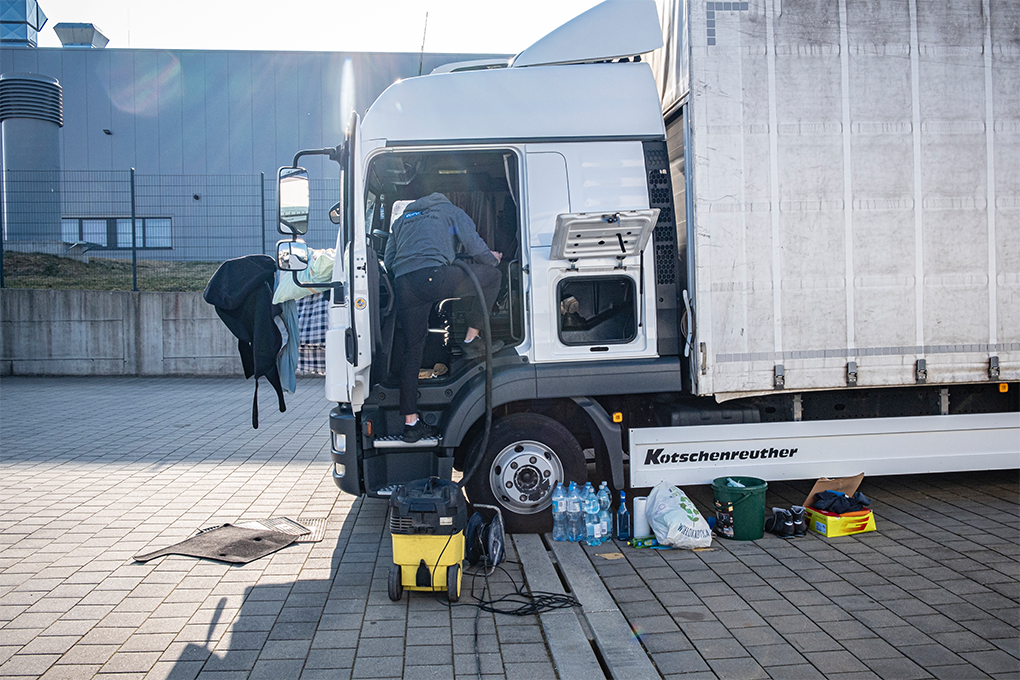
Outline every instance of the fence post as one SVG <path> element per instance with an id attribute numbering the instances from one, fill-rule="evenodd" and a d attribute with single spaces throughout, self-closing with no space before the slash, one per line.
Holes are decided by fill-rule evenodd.
<path id="1" fill-rule="evenodd" d="M 260 200 L 261 216 L 262 254 L 266 254 L 266 230 L 265 207 L 265 172 L 260 172 L 260 190 L 261 196 Z"/>
<path id="2" fill-rule="evenodd" d="M 130 170 L 131 213 L 132 239 L 132 292 L 138 292 L 137 279 L 137 271 L 136 210 L 135 187 L 135 169 L 133 166 Z"/>

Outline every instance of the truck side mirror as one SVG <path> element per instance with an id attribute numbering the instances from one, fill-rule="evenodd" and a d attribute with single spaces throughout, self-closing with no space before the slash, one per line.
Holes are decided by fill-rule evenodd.
<path id="1" fill-rule="evenodd" d="M 284 167 L 279 170 L 278 179 L 278 232 L 285 235 L 297 236 L 305 234 L 308 229 L 309 205 L 309 188 L 308 175 L 306 169 L 295 167 Z"/>
<path id="2" fill-rule="evenodd" d="M 308 266 L 310 254 L 308 246 L 306 243 L 299 241 L 282 241 L 277 243 L 277 265 L 280 270 L 296 272 L 305 270 Z"/>

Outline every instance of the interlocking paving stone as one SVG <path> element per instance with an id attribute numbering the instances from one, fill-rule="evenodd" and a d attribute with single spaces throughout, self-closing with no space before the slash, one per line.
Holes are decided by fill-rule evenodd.
<path id="1" fill-rule="evenodd" d="M 756 680 L 770 677 L 763 668 L 750 656 L 745 657 L 714 659 L 707 660 L 711 668 L 719 677 L 733 680 Z"/>
<path id="2" fill-rule="evenodd" d="M 326 410 L 319 381 L 302 379 L 285 415 L 267 406 L 258 432 L 247 423 L 251 383 L 239 380 L 5 378 L 0 403 L 5 416 L 25 427 L 2 429 L 0 472 L 0 677 L 87 678 L 113 670 L 118 677 L 228 678 L 475 677 L 473 610 L 444 608 L 426 594 L 410 593 L 399 603 L 388 602 L 385 579 L 391 553 L 385 527 L 386 503 L 339 495 L 328 474 Z M 872 498 L 879 531 L 831 540 L 814 535 L 786 542 L 771 536 L 752 542 L 717 541 L 708 552 L 634 550 L 615 543 L 626 559 L 609 561 L 596 556 L 602 549 L 582 549 L 610 595 L 608 606 L 618 608 L 640 634 L 628 641 L 649 655 L 663 677 L 884 678 L 1015 677 L 1020 672 L 1020 509 L 1017 474 L 990 473 L 865 478 L 863 490 Z M 175 556 L 141 566 L 130 559 L 139 552 L 185 539 L 196 529 L 246 517 L 327 516 L 330 541 L 293 546 L 239 568 Z M 485 613 L 478 621 L 483 677 L 537 680 L 555 673 L 536 616 L 511 621 Z M 767 506 L 801 503 L 811 481 L 770 483 Z M 65 427 L 54 430 L 44 417 L 69 400 L 94 406 L 90 413 L 67 412 Z M 707 511 L 712 489 L 692 486 L 687 493 Z M 511 592 L 506 579 L 492 583 L 494 594 Z M 519 583 L 521 568 L 508 564 Z"/>
<path id="3" fill-rule="evenodd" d="M 99 674 L 125 678 L 327 678 L 366 677 L 454 677 L 454 649 L 466 660 L 463 677 L 474 677 L 474 619 L 419 593 L 392 604 L 386 596 L 386 573 L 391 554 L 384 501 L 367 501 L 340 494 L 329 476 L 327 411 L 320 380 L 300 380 L 285 415 L 264 406 L 262 428 L 252 431 L 248 418 L 251 383 L 236 379 L 102 379 L 4 378 L 0 409 L 25 427 L 2 429 L 0 487 L 0 675 L 85 679 Z M 236 567 L 174 556 L 143 565 L 132 562 L 132 555 L 183 540 L 199 528 L 247 517 L 326 516 L 329 539 L 318 544 L 296 544 L 259 561 Z M 519 675 L 548 678 L 553 668 L 535 617 L 500 617 L 482 616 L 479 641 L 489 678 L 506 678 L 497 632 L 504 633 L 509 650 L 532 657 L 512 670 Z M 51 428 L 45 417 L 70 399 L 94 408 L 69 414 L 62 428 Z M 493 592 L 510 592 L 509 583 L 496 577 Z M 377 658 L 367 654 L 376 641 L 388 645 Z M 516 581 L 521 582 L 520 569 L 509 565 Z"/>
<path id="4" fill-rule="evenodd" d="M 1003 570 L 988 570 L 988 560 L 964 554 L 994 544 L 989 554 L 1013 571 L 1020 555 L 1016 474 L 965 473 L 961 474 L 866 479 L 866 493 L 872 497 L 880 529 L 873 533 L 828 540 L 814 535 L 786 542 L 767 536 L 756 542 L 717 541 L 710 552 L 671 551 L 656 553 L 623 549 L 628 560 L 640 554 L 639 576 L 653 565 L 656 557 L 673 567 L 691 590 L 682 597 L 661 595 L 661 585 L 644 582 L 665 608 L 697 655 L 710 663 L 719 676 L 765 673 L 774 678 L 816 677 L 851 678 L 904 677 L 950 677 L 953 669 L 963 677 L 978 677 L 983 673 L 1020 674 L 1018 616 L 1020 609 L 1020 583 Z M 998 499 L 997 511 L 1010 518 L 1011 530 L 1003 534 L 1001 524 L 952 520 L 961 507 L 974 507 L 976 516 L 988 512 L 988 496 Z M 668 648 L 649 639 L 645 646 L 666 678 L 684 670 L 669 665 Z M 770 489 L 801 501 L 811 482 L 770 484 Z M 712 492 L 707 486 L 684 489 L 704 509 L 708 510 Z M 720 662 L 738 660 L 741 647 L 749 652 L 756 665 L 724 667 Z M 635 585 L 630 583 L 618 605 L 630 617 Z M 710 622 L 714 617 L 730 634 L 722 638 Z M 920 519 L 918 503 L 928 508 L 930 519 Z M 1005 650 L 991 643 L 1007 638 L 1012 644 Z M 984 599 L 967 597 L 967 593 L 986 595 Z M 981 534 L 979 529 L 1003 535 Z M 999 590 L 988 584 L 1005 584 Z"/>
<path id="5" fill-rule="evenodd" d="M 803 655 L 786 642 L 776 643 L 758 646 L 744 646 L 748 653 L 763 667 L 774 667 L 792 665 L 807 665 L 807 661 Z"/>

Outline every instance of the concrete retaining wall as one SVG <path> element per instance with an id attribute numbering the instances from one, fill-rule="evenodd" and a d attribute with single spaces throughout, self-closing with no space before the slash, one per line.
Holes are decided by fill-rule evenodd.
<path id="1" fill-rule="evenodd" d="M 55 290 L 0 289 L 0 375 L 146 375 L 226 376 L 242 374 L 236 340 L 217 316 L 213 307 L 202 300 L 200 293 L 176 293 Z"/>

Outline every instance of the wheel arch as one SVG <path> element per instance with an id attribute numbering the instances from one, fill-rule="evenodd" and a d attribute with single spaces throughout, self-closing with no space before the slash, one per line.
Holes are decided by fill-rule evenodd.
<path id="1" fill-rule="evenodd" d="M 495 421 L 486 450 L 480 448 L 480 437 L 476 437 L 471 446 L 471 456 L 478 456 L 478 471 L 463 483 L 470 502 L 500 506 L 508 533 L 545 533 L 552 529 L 551 498 L 555 481 L 582 481 L 588 478 L 584 454 L 576 437 L 554 414 L 520 410 L 504 414 Z"/>
<path id="2" fill-rule="evenodd" d="M 584 449 L 591 448 L 595 451 L 596 470 L 600 477 L 607 480 L 614 489 L 624 489 L 622 438 L 620 425 L 613 422 L 611 417 L 599 402 L 588 397 L 522 400 L 500 405 L 496 419 L 514 413 L 524 412 L 550 415 L 565 426 Z M 466 455 L 480 436 L 484 427 L 484 414 L 480 416 L 468 427 L 455 454 L 455 467 L 463 470 Z"/>

